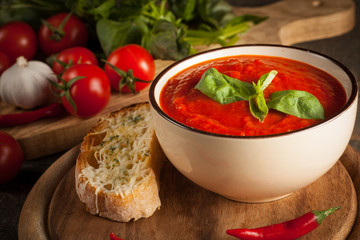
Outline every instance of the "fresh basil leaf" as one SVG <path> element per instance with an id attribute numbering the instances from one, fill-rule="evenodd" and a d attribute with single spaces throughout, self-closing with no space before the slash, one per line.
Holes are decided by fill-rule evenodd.
<path id="1" fill-rule="evenodd" d="M 252 115 L 260 121 L 263 122 L 265 118 L 268 113 L 268 107 L 263 92 L 268 85 L 272 82 L 277 73 L 277 71 L 273 70 L 268 73 L 262 75 L 259 79 L 256 84 L 253 81 L 253 86 L 256 91 L 256 93 L 249 98 L 249 108 Z"/>
<path id="2" fill-rule="evenodd" d="M 267 73 L 262 75 L 259 79 L 257 83 L 257 87 L 259 91 L 263 92 L 266 88 L 272 81 L 275 77 L 278 72 L 274 70 L 271 70 L 271 71 Z"/>
<path id="3" fill-rule="evenodd" d="M 265 98 L 262 92 L 259 93 L 254 95 L 249 98 L 249 106 L 251 114 L 260 121 L 263 122 L 265 118 L 268 113 L 268 106 L 267 106 Z"/>
<path id="4" fill-rule="evenodd" d="M 246 82 L 241 81 L 230 77 L 220 73 L 215 68 L 211 68 L 206 70 L 202 76 L 200 80 L 195 87 L 195 88 L 199 90 L 206 95 L 216 101 L 222 104 L 225 104 L 237 101 L 244 100 L 248 100 L 249 97 L 255 93 L 255 90 L 251 84 Z"/>
<path id="5" fill-rule="evenodd" d="M 191 45 L 183 39 L 184 33 L 185 30 L 180 27 L 179 28 L 171 22 L 164 20 L 158 20 L 155 24 L 149 33 L 143 36 L 142 45 L 152 54 L 154 58 L 179 60 L 189 55 L 191 51 Z"/>
<path id="6" fill-rule="evenodd" d="M 148 31 L 147 27 L 140 19 L 136 19 L 133 21 L 125 21 L 123 22 L 106 19 L 102 19 L 97 22 L 96 26 L 96 30 L 99 41 L 104 53 L 108 56 L 112 51 L 121 46 L 132 43 L 141 44 L 141 39 L 144 32 Z"/>
<path id="7" fill-rule="evenodd" d="M 324 119 L 324 111 L 323 107 L 317 98 L 313 95 L 305 91 L 293 90 L 287 90 L 283 91 L 274 92 L 271 96 L 271 100 L 267 104 L 269 108 L 274 109 L 287 114 L 293 115 L 300 118 L 307 119 Z"/>
<path id="8" fill-rule="evenodd" d="M 260 121 L 263 122 L 263 121 L 268 113 L 268 106 L 266 105 L 266 101 L 263 92 L 268 85 L 272 82 L 277 73 L 277 71 L 273 70 L 263 75 L 259 78 L 259 79 L 256 84 L 253 81 L 253 86 L 256 91 L 256 94 L 255 94 L 249 98 L 249 106 L 251 114 Z"/>
<path id="9" fill-rule="evenodd" d="M 229 85 L 234 88 L 237 93 L 241 98 L 241 100 L 248 100 L 250 96 L 254 95 L 256 92 L 255 88 L 249 83 L 247 82 L 242 81 L 238 79 L 230 77 L 224 74 L 222 74 L 222 75 Z"/>
<path id="10" fill-rule="evenodd" d="M 243 100 L 236 91 L 225 79 L 222 74 L 215 69 L 214 68 L 210 68 L 203 74 L 201 79 L 194 88 L 199 90 L 206 95 L 219 103 L 224 104 L 240 100 Z"/>
<path id="11" fill-rule="evenodd" d="M 233 12 L 232 6 L 230 4 L 223 0 L 198 0 L 198 5 L 197 9 L 200 17 L 201 17 L 202 21 L 205 22 L 210 25 L 216 29 L 220 28 L 220 27 L 225 25 L 226 23 L 227 22 L 235 16 Z"/>

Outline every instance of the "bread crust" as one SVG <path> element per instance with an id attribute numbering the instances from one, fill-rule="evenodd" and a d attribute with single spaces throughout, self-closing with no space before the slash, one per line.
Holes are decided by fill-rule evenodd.
<path id="1" fill-rule="evenodd" d="M 102 119 L 92 128 L 88 132 L 84 138 L 80 148 L 80 152 L 76 160 L 75 177 L 76 191 L 81 202 L 85 203 L 86 209 L 89 213 L 110 219 L 115 221 L 124 222 L 141 218 L 146 218 L 152 215 L 156 210 L 160 208 L 161 203 L 159 195 L 159 177 L 162 164 L 165 156 L 158 142 L 154 131 L 152 127 L 152 137 L 149 143 L 150 153 L 147 157 L 149 174 L 140 185 L 131 191 L 131 193 L 123 197 L 118 193 L 111 191 L 107 191 L 103 188 L 98 188 L 92 185 L 82 173 L 82 170 L 90 166 L 97 168 L 98 166 L 97 160 L 94 155 L 95 151 L 94 147 L 100 145 L 106 133 L 98 133 L 109 127 L 109 122 L 105 119 L 114 118 L 121 118 L 124 113 L 128 111 L 133 111 L 141 109 L 145 111 L 150 111 L 148 103 L 139 103 L 124 108 L 118 111 L 110 113 Z"/>

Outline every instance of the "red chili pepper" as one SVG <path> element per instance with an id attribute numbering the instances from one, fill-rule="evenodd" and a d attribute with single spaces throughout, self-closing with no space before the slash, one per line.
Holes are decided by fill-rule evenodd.
<path id="1" fill-rule="evenodd" d="M 60 104 L 56 102 L 48 106 L 32 111 L 30 111 L 19 113 L 0 115 L 0 127 L 11 127 L 29 123 L 45 117 L 53 117 L 58 116 L 64 113 L 64 109 L 61 104 Z"/>
<path id="2" fill-rule="evenodd" d="M 267 240 L 292 240 L 300 237 L 308 233 L 318 227 L 322 223 L 325 218 L 340 208 L 341 207 L 334 207 L 327 210 L 321 211 L 314 211 L 307 213 L 300 217 L 286 222 L 281 223 L 258 228 L 250 229 L 230 229 L 225 232 L 230 235 L 238 238 L 242 240 L 256 240 L 260 239 Z"/>
<path id="3" fill-rule="evenodd" d="M 112 232 L 110 234 L 110 240 L 124 240 L 118 237 Z"/>

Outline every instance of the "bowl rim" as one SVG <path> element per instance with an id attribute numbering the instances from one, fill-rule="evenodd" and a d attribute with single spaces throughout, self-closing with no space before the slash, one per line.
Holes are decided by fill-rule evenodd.
<path id="1" fill-rule="evenodd" d="M 354 76 L 350 70 L 344 65 L 338 61 L 331 57 L 322 53 L 312 50 L 304 48 L 293 46 L 289 46 L 278 44 L 242 44 L 238 45 L 228 46 L 206 50 L 186 57 L 173 63 L 167 67 L 158 74 L 153 81 L 150 86 L 149 93 L 149 101 L 154 110 L 163 118 L 172 124 L 176 125 L 176 126 L 189 131 L 205 135 L 216 137 L 228 138 L 243 139 L 254 139 L 271 138 L 295 134 L 295 133 L 299 132 L 303 132 L 309 129 L 313 129 L 332 121 L 337 118 L 351 106 L 354 102 L 357 96 L 358 92 L 358 85 L 356 80 Z M 280 133 L 267 135 L 246 136 L 232 135 L 228 135 L 216 133 L 209 132 L 197 129 L 186 125 L 172 118 L 163 111 L 160 106 L 157 102 L 155 98 L 155 89 L 157 84 L 162 77 L 164 75 L 174 67 L 196 56 L 205 54 L 216 51 L 221 51 L 222 49 L 235 48 L 240 48 L 243 47 L 263 47 L 284 48 L 293 49 L 306 52 L 325 58 L 333 63 L 342 69 L 349 78 L 351 82 L 351 94 L 348 100 L 344 106 L 337 112 L 329 118 L 324 121 L 311 125 L 307 127 L 287 132 Z M 202 63 L 200 62 L 195 64 Z"/>

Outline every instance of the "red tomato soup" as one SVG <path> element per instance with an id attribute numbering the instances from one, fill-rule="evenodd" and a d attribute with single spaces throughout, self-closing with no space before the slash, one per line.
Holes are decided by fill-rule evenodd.
<path id="1" fill-rule="evenodd" d="M 267 135 L 287 132 L 306 127 L 325 120 L 303 119 L 271 109 L 263 122 L 253 117 L 249 109 L 248 101 L 241 101 L 225 104 L 221 104 L 210 98 L 198 90 L 194 88 L 201 78 L 202 74 L 211 67 L 216 68 L 219 72 L 246 82 L 257 82 L 260 76 L 273 70 L 279 71 L 271 83 L 264 91 L 265 98 L 268 99 L 273 92 L 285 90 L 301 90 L 306 91 L 314 95 L 320 102 L 323 106 L 325 113 L 325 119 L 329 118 L 345 105 L 346 99 L 346 94 L 344 88 L 335 78 L 323 71 L 307 64 L 292 60 L 278 57 L 256 56 L 240 56 L 221 58 L 201 63 L 184 70 L 169 80 L 162 90 L 160 97 L 160 105 L 164 112 L 177 121 L 193 128 L 209 132 L 228 135 L 249 136 Z"/>

